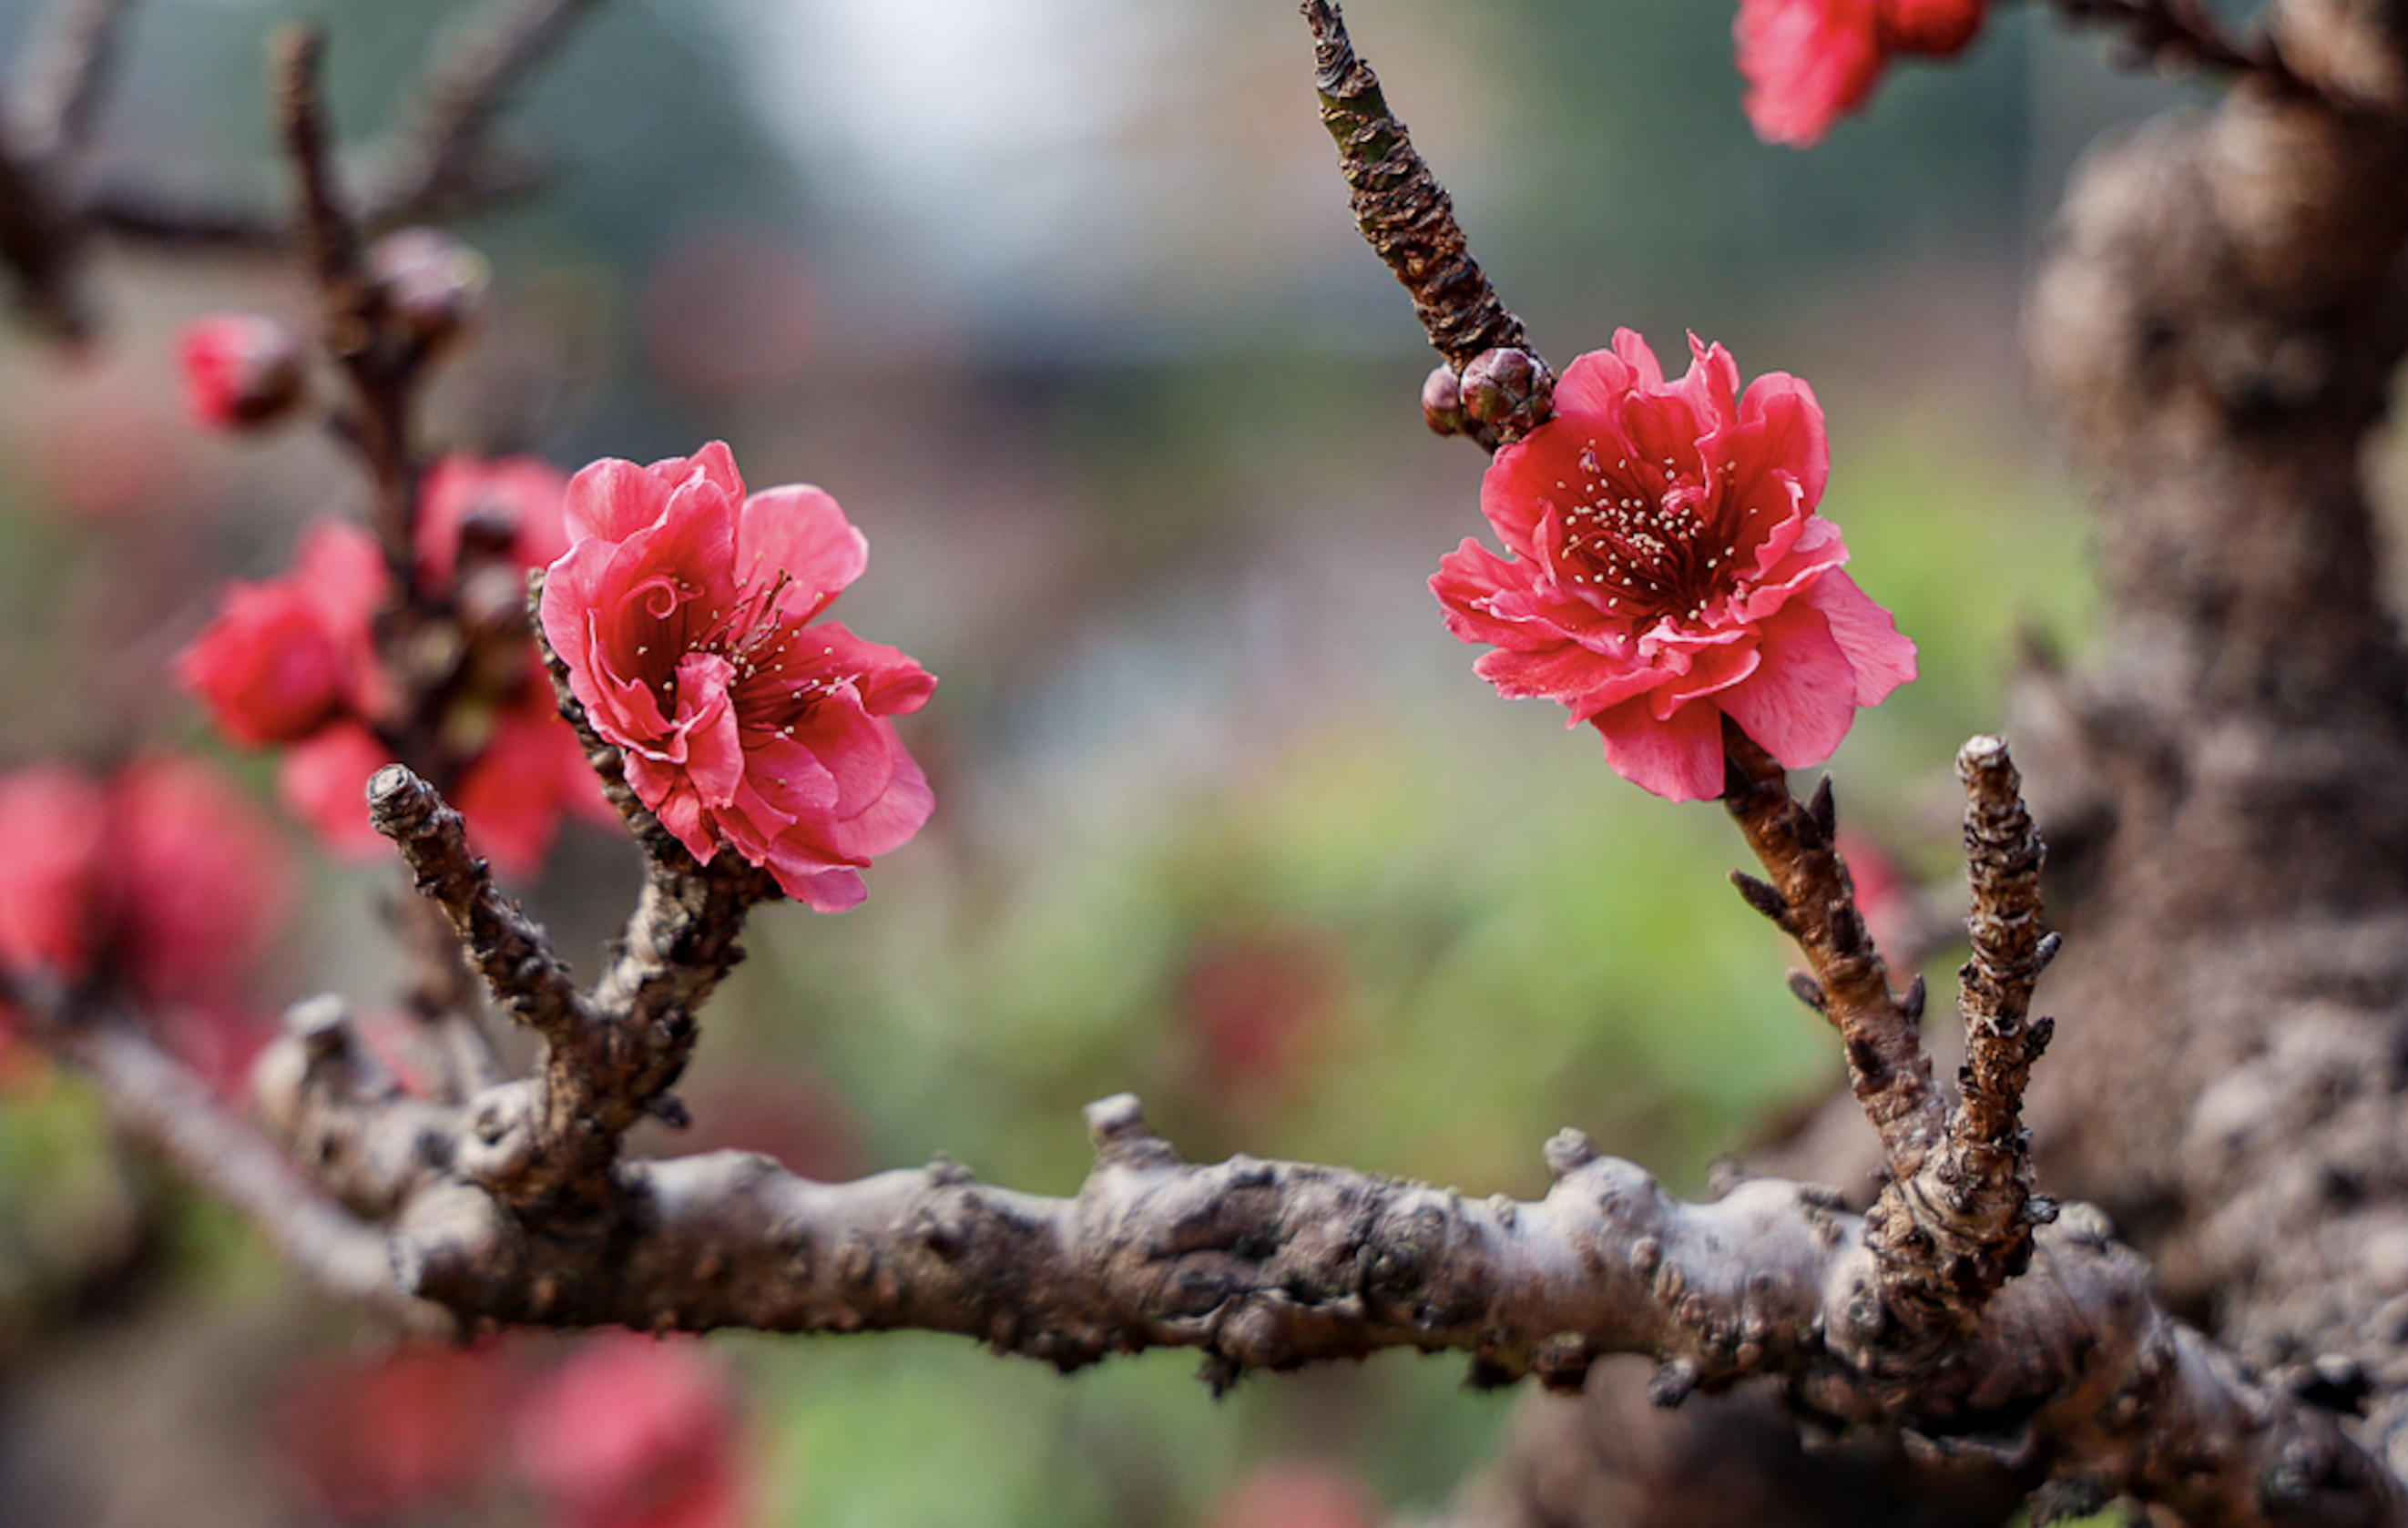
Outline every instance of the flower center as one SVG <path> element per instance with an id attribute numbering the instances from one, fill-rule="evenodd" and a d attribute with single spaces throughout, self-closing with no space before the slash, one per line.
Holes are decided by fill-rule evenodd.
<path id="1" fill-rule="evenodd" d="M 1735 586 L 1738 557 L 1734 528 L 1718 510 L 1717 495 L 1669 456 L 1657 464 L 1626 457 L 1606 470 L 1593 444 L 1583 448 L 1576 459 L 1581 481 L 1555 483 L 1571 500 L 1559 513 L 1558 573 L 1594 599 L 1603 610 L 1643 625 L 1668 616 L 1691 624 L 1702 621 L 1707 607 Z"/>

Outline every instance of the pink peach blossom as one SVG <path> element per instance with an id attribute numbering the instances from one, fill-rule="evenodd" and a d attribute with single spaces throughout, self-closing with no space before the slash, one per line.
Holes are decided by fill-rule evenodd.
<path id="1" fill-rule="evenodd" d="M 1953 55 L 1970 42 L 1983 21 L 1986 0 L 1742 0 L 1734 28 L 1738 66 L 1748 87 L 1743 108 L 1760 138 L 1804 149 L 1818 141 L 1836 120 L 1862 106 L 1893 54 Z"/>
<path id="2" fill-rule="evenodd" d="M 552 1507 L 551 1528 L 731 1528 L 746 1515 L 735 1401 L 725 1375 L 693 1339 L 651 1337 L 622 1331 L 592 1336 L 522 1400 L 514 1438 L 520 1470 Z"/>
<path id="3" fill-rule="evenodd" d="M 345 522 L 321 521 L 305 533 L 292 574 L 262 582 L 230 584 L 222 597 L 218 616 L 174 661 L 179 680 L 207 703 L 221 729 L 235 741 L 255 747 L 306 738 L 339 716 L 374 713 L 382 689 L 374 649 L 372 621 L 389 586 L 381 556 L 368 533 Z"/>
<path id="4" fill-rule="evenodd" d="M 1724 783 L 1722 721 L 1726 714 L 1786 767 L 1819 764 L 1838 747 L 1859 707 L 1875 704 L 1915 673 L 1914 647 L 1840 567 L 1849 557 L 1837 526 L 1814 515 L 1829 469 L 1823 414 L 1809 386 L 1787 374 L 1766 374 L 1740 394 L 1738 368 L 1726 350 L 1692 339 L 1693 366 L 1670 384 L 1646 343 L 1626 329 L 1609 350 L 1577 358 L 1555 390 L 1556 417 L 1498 454 L 1483 481 L 1483 510 L 1510 555 L 1467 539 L 1431 580 L 1451 631 L 1467 641 L 1495 644 L 1474 667 L 1508 698 L 1551 697 L 1601 734 L 1608 764 L 1638 785 L 1674 801 L 1717 797 Z"/>
<path id="5" fill-rule="evenodd" d="M 291 891 L 291 867 L 282 842 L 251 801 L 208 766 L 191 759 L 157 754 L 133 761 L 104 782 L 57 764 L 36 764 L 0 778 L 0 968 L 20 976 L 40 972 L 73 988 L 100 984 L 165 1010 L 190 1010 L 222 1030 L 229 1001 L 273 934 Z"/>
<path id="6" fill-rule="evenodd" d="M 724 846 L 769 871 L 789 894 L 822 912 L 852 907 L 865 895 L 858 870 L 915 835 L 933 806 L 928 785 L 887 718 L 920 707 L 936 680 L 900 650 L 861 639 L 839 623 L 814 621 L 867 566 L 867 543 L 829 494 L 812 486 L 777 487 L 748 495 L 727 447 L 714 441 L 694 455 L 644 465 L 605 459 L 572 478 L 566 507 L 573 545 L 548 571 L 539 616 L 546 637 L 568 668 L 573 692 L 597 733 L 623 749 L 629 785 L 671 833 L 705 864 Z"/>
<path id="7" fill-rule="evenodd" d="M 528 457 L 488 462 L 455 455 L 435 464 L 423 487 L 412 550 L 421 596 L 435 607 L 451 601 L 481 662 L 445 686 L 440 717 L 423 719 L 453 751 L 456 773 L 444 781 L 479 850 L 513 877 L 538 871 L 565 809 L 606 824 L 615 821 L 571 731 L 558 716 L 549 678 L 524 630 L 523 572 L 557 558 L 568 546 L 562 507 L 566 480 L 552 466 Z M 375 640 L 377 616 L 393 597 L 393 581 L 374 538 L 355 525 L 323 521 L 306 534 L 292 573 L 259 583 L 230 585 L 216 619 L 176 660 L 180 679 L 208 703 L 222 731 L 241 744 L 285 746 L 278 775 L 285 803 L 339 853 L 365 859 L 384 850 L 366 819 L 365 780 L 396 755 L 388 739 L 400 726 Z"/>

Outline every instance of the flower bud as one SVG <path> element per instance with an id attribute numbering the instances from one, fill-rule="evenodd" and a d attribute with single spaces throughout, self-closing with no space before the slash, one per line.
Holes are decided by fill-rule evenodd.
<path id="1" fill-rule="evenodd" d="M 1979 31 L 1984 19 L 1985 0 L 1880 0 L 1875 10 L 1876 36 L 1884 51 L 1945 57 L 1960 51 Z"/>
<path id="2" fill-rule="evenodd" d="M 1450 436 L 1462 433 L 1466 421 L 1462 396 L 1457 377 L 1450 365 L 1440 363 L 1426 378 L 1421 390 L 1421 402 L 1426 422 L 1436 435 Z"/>
<path id="3" fill-rule="evenodd" d="M 465 332 L 480 314 L 491 268 L 481 253 L 441 229 L 411 226 L 380 238 L 369 250 L 368 262 L 380 285 L 388 315 L 398 327 L 429 352 L 440 350 Z"/>
<path id="4" fill-rule="evenodd" d="M 1530 427 L 1552 409 L 1553 379 L 1542 362 L 1526 350 L 1507 347 L 1486 350 L 1465 365 L 1459 383 L 1464 414 L 1472 421 L 1518 433 Z"/>
<path id="5" fill-rule="evenodd" d="M 263 315 L 229 312 L 203 318 L 186 326 L 179 339 L 179 353 L 189 407 L 199 422 L 220 429 L 254 429 L 269 424 L 287 415 L 303 397 L 308 383 L 303 341 L 287 324 Z"/>

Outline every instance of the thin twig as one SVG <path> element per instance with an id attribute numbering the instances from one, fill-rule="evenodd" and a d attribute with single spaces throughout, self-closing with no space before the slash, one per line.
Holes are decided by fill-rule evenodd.
<path id="1" fill-rule="evenodd" d="M 1822 1010 L 1840 1034 L 1853 1092 L 1877 1132 L 1894 1172 L 1915 1172 L 1944 1133 L 1944 1102 L 1931 1082 L 1930 1064 L 1902 995 L 1891 991 L 1885 964 L 1855 904 L 1853 885 L 1825 815 L 1799 804 L 1789 793 L 1784 770 L 1758 745 L 1726 718 L 1727 780 L 1723 803 L 1770 878 L 1770 884 L 1736 877 L 1751 903 L 1799 944 L 1822 995 Z"/>
<path id="2" fill-rule="evenodd" d="M 594 0 L 494 0 L 450 32 L 424 67 L 406 128 L 380 154 L 366 202 L 371 221 L 418 220 L 492 195 L 494 187 L 483 136 L 525 73 L 557 44 Z"/>
<path id="3" fill-rule="evenodd" d="M 36 164 L 54 164 L 86 146 L 110 76 L 130 0 L 56 0 L 44 15 L 16 86 L 14 121 L 17 150 Z"/>
<path id="4" fill-rule="evenodd" d="M 397 763 L 380 769 L 368 782 L 367 796 L 372 825 L 394 844 L 414 874 L 416 891 L 445 912 L 471 965 L 481 975 L 498 1003 L 549 1044 L 575 1050 L 587 1047 L 593 1021 L 570 974 L 552 950 L 547 935 L 498 890 L 485 863 L 470 849 L 462 818 L 423 779 Z"/>
<path id="5" fill-rule="evenodd" d="M 1550 393 L 1545 365 L 1528 348 L 1526 333 L 1469 253 L 1468 237 L 1454 216 L 1451 199 L 1412 144 L 1406 127 L 1390 110 L 1374 73 L 1354 50 L 1338 7 L 1329 0 L 1306 0 L 1300 8 L 1313 35 L 1322 121 L 1336 143 L 1359 232 L 1407 290 L 1430 342 L 1458 377 L 1481 356 L 1502 350 L 1522 351 L 1538 374 L 1538 381 L 1515 410 L 1466 430 L 1490 450 L 1526 433 L 1546 417 Z"/>
<path id="6" fill-rule="evenodd" d="M 397 595 L 394 607 L 408 617 L 418 607 L 413 534 L 420 468 L 408 441 L 411 404 L 424 354 L 413 337 L 388 325 L 382 289 L 364 262 L 360 228 L 337 186 L 320 79 L 322 36 L 312 29 L 290 25 L 280 34 L 273 49 L 278 118 L 298 192 L 298 237 L 320 292 L 322 339 L 351 384 L 354 404 L 345 420 L 350 442 L 368 472 L 374 493 L 374 523 Z M 408 632 L 388 633 L 388 645 L 407 647 Z"/>
<path id="7" fill-rule="evenodd" d="M 229 1115 L 198 1079 L 129 1023 L 79 1016 L 56 1027 L 50 1039 L 62 1059 L 90 1076 L 120 1126 L 245 1216 L 279 1255 L 327 1292 L 400 1325 L 422 1331 L 451 1330 L 452 1321 L 440 1308 L 405 1294 L 394 1286 L 385 1235 L 324 1199 L 270 1143 Z"/>

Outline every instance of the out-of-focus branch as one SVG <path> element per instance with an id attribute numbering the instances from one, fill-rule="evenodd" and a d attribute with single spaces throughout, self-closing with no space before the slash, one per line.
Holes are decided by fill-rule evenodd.
<path id="1" fill-rule="evenodd" d="M 110 79 L 129 0 L 56 0 L 9 106 L 14 131 L 0 131 L 0 263 L 15 278 L 17 307 L 35 322 L 67 338 L 83 333 L 91 321 L 76 279 L 94 235 L 174 249 L 269 252 L 296 244 L 294 226 L 265 208 L 193 199 L 131 181 L 88 182 L 76 173 Z M 351 233 L 354 256 L 358 235 L 525 193 L 538 179 L 530 165 L 494 151 L 486 137 L 512 91 L 592 6 L 594 0 L 494 0 L 431 55 L 413 93 L 409 121 L 373 153 L 364 193 L 337 221 Z M 313 221 L 297 240 L 325 272 L 324 213 L 342 208 L 320 121 L 311 150 L 319 194 L 303 198 Z M 297 93 L 288 54 L 280 96 L 288 149 L 294 146 L 300 108 L 318 114 L 314 80 Z M 313 61 L 317 44 L 294 45 Z"/>
<path id="2" fill-rule="evenodd" d="M 337 184 L 319 76 L 323 39 L 316 31 L 294 25 L 279 35 L 272 50 L 278 121 L 298 193 L 297 236 L 320 293 L 322 340 L 351 384 L 353 405 L 343 423 L 373 484 L 374 521 L 403 612 L 415 608 L 416 566 L 413 543 L 419 469 L 409 443 L 410 407 L 424 354 L 412 336 L 389 321 L 384 292 L 363 257 L 360 229 Z"/>
<path id="3" fill-rule="evenodd" d="M 386 1237 L 381 1230 L 328 1201 L 269 1142 L 228 1113 L 199 1079 L 130 1023 L 106 1015 L 53 1016 L 45 1038 L 60 1057 L 90 1078 L 119 1126 L 246 1217 L 281 1258 L 327 1292 L 408 1329 L 447 1332 L 454 1323 L 440 1307 L 408 1295 L 394 1286 Z"/>
<path id="4" fill-rule="evenodd" d="M 2119 30 L 2136 58 L 2158 68 L 2171 65 L 2254 74 L 2291 91 L 2307 88 L 2292 72 L 2272 38 L 2262 32 L 2242 41 L 2229 36 L 2212 10 L 2199 0 L 2052 0 L 2056 7 L 2071 23 L 2110 26 Z"/>
<path id="5" fill-rule="evenodd" d="M 44 14 L 16 86 L 11 115 L 17 150 L 36 164 L 51 164 L 86 145 L 111 72 L 130 0 L 56 0 Z"/>
<path id="6" fill-rule="evenodd" d="M 0 137 L 0 262 L 15 278 L 14 306 L 21 316 L 61 339 L 74 339 L 87 331 L 90 320 L 76 275 L 80 254 L 80 231 L 58 202 L 52 178 L 31 161 L 18 156 L 5 139 Z"/>
<path id="7" fill-rule="evenodd" d="M 485 132 L 530 67 L 559 43 L 572 23 L 595 0 L 495 0 L 448 34 L 424 68 L 406 126 L 377 156 L 365 203 L 371 222 L 416 221 L 532 184 L 529 175 L 500 173 L 484 140 Z"/>
<path id="8" fill-rule="evenodd" d="M 427 1089 L 437 1099 L 455 1103 L 505 1079 L 506 1074 L 483 1019 L 484 986 L 469 964 L 447 908 L 423 897 L 395 894 L 383 910 L 410 971 L 402 1000 L 413 1021 L 414 1059 L 425 1066 Z"/>

